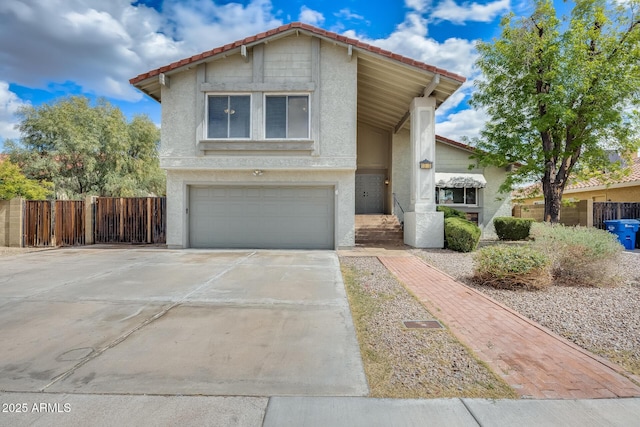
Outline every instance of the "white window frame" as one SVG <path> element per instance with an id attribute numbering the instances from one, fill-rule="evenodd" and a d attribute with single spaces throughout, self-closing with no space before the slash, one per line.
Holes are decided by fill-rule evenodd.
<path id="1" fill-rule="evenodd" d="M 218 141 L 241 140 L 245 140 L 247 141 L 252 139 L 253 131 L 253 97 L 252 93 L 248 92 L 205 92 L 205 117 L 203 129 L 204 133 L 203 140 Z M 209 114 L 209 96 L 231 97 L 236 96 L 249 96 L 249 137 L 237 137 L 215 138 L 211 138 L 208 136 L 209 122 L 210 121 Z"/>
<path id="2" fill-rule="evenodd" d="M 312 105 L 311 92 L 288 92 L 284 93 L 276 92 L 265 93 L 263 97 L 263 124 L 262 128 L 265 140 L 311 140 L 312 124 L 312 117 L 311 113 Z M 286 107 L 287 107 L 286 122 L 286 130 L 288 134 L 288 98 L 298 96 L 307 96 L 307 136 L 302 138 L 291 138 L 287 136 L 283 137 L 269 138 L 267 136 L 267 97 L 283 97 L 283 96 L 287 98 Z"/>
<path id="3" fill-rule="evenodd" d="M 442 206 L 448 206 L 471 207 L 478 207 L 479 192 L 480 188 L 472 187 L 461 187 L 464 191 L 464 203 L 443 203 L 439 193 L 438 196 L 438 201 L 437 205 Z M 467 199 L 467 189 L 471 189 L 475 190 L 476 197 L 476 201 L 474 204 L 470 204 L 466 203 Z M 443 190 L 449 189 L 453 189 L 453 187 L 436 187 L 436 192 L 439 192 Z"/>

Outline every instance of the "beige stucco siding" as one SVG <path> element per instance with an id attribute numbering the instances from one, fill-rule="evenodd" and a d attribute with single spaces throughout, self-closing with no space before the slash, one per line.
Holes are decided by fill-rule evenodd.
<path id="1" fill-rule="evenodd" d="M 251 62 L 246 62 L 239 54 L 225 58 L 224 60 L 213 61 L 207 64 L 206 71 L 206 81 L 210 82 L 217 81 L 222 81 L 230 83 L 245 82 L 251 82 L 253 77 L 253 67 Z"/>
<path id="2" fill-rule="evenodd" d="M 395 195 L 402 208 L 407 212 L 410 202 L 410 183 L 411 167 L 410 163 L 411 157 L 410 132 L 407 130 L 403 130 L 392 135 L 391 143 L 392 161 L 392 172 L 391 181 L 392 191 Z M 398 206 L 394 206 L 393 211 L 396 215 L 402 215 Z"/>
<path id="3" fill-rule="evenodd" d="M 355 171 L 356 165 L 357 109 L 357 60 L 350 60 L 344 48 L 322 42 L 320 48 L 321 57 L 320 66 L 320 89 L 318 94 L 320 98 L 319 129 L 320 146 L 318 156 L 333 161 L 340 159 L 339 163 L 347 161 Z"/>
<path id="4" fill-rule="evenodd" d="M 272 42 L 265 46 L 264 77 L 264 82 L 309 82 L 312 76 L 311 69 L 312 64 L 311 49 L 311 37 L 303 36 L 299 37 L 289 37 Z"/>
<path id="5" fill-rule="evenodd" d="M 285 186 L 296 185 L 332 187 L 336 189 L 335 210 L 335 242 L 337 247 L 354 245 L 355 182 L 357 121 L 357 58 L 349 58 L 346 49 L 305 36 L 291 36 L 249 49 L 249 59 L 247 63 L 239 54 L 209 62 L 170 76 L 170 85 L 162 88 L 163 110 L 162 121 L 161 166 L 167 170 L 168 246 L 173 247 L 188 247 L 188 227 L 189 185 L 260 185 Z M 311 135 L 314 149 L 305 151 L 256 148 L 256 143 L 268 143 L 262 138 L 264 123 L 263 99 L 266 93 L 310 93 Z M 205 102 L 207 93 L 250 93 L 252 97 L 252 139 L 242 142 L 242 148 L 231 150 L 200 150 L 204 138 Z M 252 175 L 256 168 L 264 172 L 260 177 Z"/>
<path id="6" fill-rule="evenodd" d="M 476 165 L 476 161 L 469 159 L 469 157 L 472 153 L 466 150 L 454 147 L 441 143 L 436 143 L 436 158 L 437 162 L 434 164 L 436 172 L 478 172 L 469 170 L 469 165 Z"/>
<path id="7" fill-rule="evenodd" d="M 160 156 L 161 167 L 168 169 L 210 169 L 262 168 L 269 169 L 319 169 L 356 170 L 357 102 L 357 58 L 349 58 L 345 48 L 303 36 L 291 36 L 253 49 L 248 63 L 238 54 L 206 63 L 170 76 L 170 85 L 162 88 L 162 136 Z M 251 141 L 266 142 L 262 139 L 264 124 L 263 98 L 266 93 L 310 93 L 311 137 L 315 145 L 312 151 L 298 151 L 254 149 Z M 206 83 L 224 88 L 219 93 L 249 93 L 252 97 L 252 136 L 241 149 L 233 151 L 203 151 L 198 149 L 198 142 L 204 140 L 205 118 Z M 280 79 L 273 74 L 276 66 L 287 75 Z M 253 65 L 254 60 L 264 62 L 264 66 Z M 253 53 L 264 50 L 254 58 Z M 285 82 L 287 90 L 280 89 Z M 263 72 L 259 77 L 255 72 Z"/>
<path id="8" fill-rule="evenodd" d="M 161 134 L 161 145 L 159 155 L 162 163 L 164 158 L 192 158 L 196 156 L 195 135 L 197 124 L 199 120 L 196 113 L 195 90 L 196 70 L 188 70 L 170 77 L 170 88 L 162 87 Z"/>

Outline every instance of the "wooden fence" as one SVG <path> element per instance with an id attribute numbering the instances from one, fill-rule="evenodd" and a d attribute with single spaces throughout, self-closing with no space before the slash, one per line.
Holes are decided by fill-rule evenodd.
<path id="1" fill-rule="evenodd" d="M 84 201 L 50 201 L 25 201 L 24 209 L 23 236 L 24 246 L 47 246 L 80 245 L 85 244 L 84 225 Z"/>
<path id="2" fill-rule="evenodd" d="M 85 201 L 63 201 L 57 200 L 55 203 L 55 213 L 54 217 L 56 244 L 58 246 L 64 246 L 85 245 Z"/>
<path id="3" fill-rule="evenodd" d="M 118 198 L 101 198 L 87 198 L 91 202 L 79 201 L 25 201 L 23 209 L 22 236 L 22 246 L 68 246 L 96 243 L 162 244 L 166 242 L 166 197 Z"/>
<path id="4" fill-rule="evenodd" d="M 560 223 L 572 226 L 576 225 L 587 226 L 592 226 L 601 229 L 605 229 L 604 221 L 608 220 L 623 219 L 640 219 L 640 203 L 632 202 L 595 202 L 584 200 L 576 203 L 570 206 L 562 206 L 560 214 Z M 513 217 L 532 218 L 537 221 L 543 221 L 544 205 L 516 205 L 513 209 Z"/>
<path id="5" fill-rule="evenodd" d="M 158 244 L 166 242 L 166 197 L 120 198 L 110 198 L 102 197 L 97 199 L 94 205 L 94 237 L 95 243 L 122 243 L 145 244 Z"/>
<path id="6" fill-rule="evenodd" d="M 24 246 L 51 246 L 55 245 L 52 223 L 53 223 L 53 216 L 52 203 L 49 201 L 25 201 L 24 209 L 23 236 Z"/>
<path id="7" fill-rule="evenodd" d="M 593 226 L 601 229 L 605 229 L 604 220 L 626 219 L 640 219 L 640 203 L 630 202 L 593 202 Z"/>

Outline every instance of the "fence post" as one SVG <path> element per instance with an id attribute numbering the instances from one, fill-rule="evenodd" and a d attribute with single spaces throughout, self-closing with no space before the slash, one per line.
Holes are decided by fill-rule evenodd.
<path id="1" fill-rule="evenodd" d="M 594 227 L 594 203 L 592 199 L 587 199 L 586 202 L 586 216 L 587 214 L 586 221 L 586 226 L 589 227 Z"/>
<path id="2" fill-rule="evenodd" d="M 86 245 L 94 244 L 94 232 L 93 234 L 94 226 L 94 218 L 93 211 L 95 202 L 97 198 L 96 196 L 86 196 L 84 206 L 85 240 Z"/>
<path id="3" fill-rule="evenodd" d="M 8 213 L 9 219 L 8 242 L 8 246 L 13 247 L 24 247 L 24 241 L 23 237 L 24 233 L 24 214 L 25 206 L 23 198 L 14 198 L 9 201 L 9 209 Z"/>

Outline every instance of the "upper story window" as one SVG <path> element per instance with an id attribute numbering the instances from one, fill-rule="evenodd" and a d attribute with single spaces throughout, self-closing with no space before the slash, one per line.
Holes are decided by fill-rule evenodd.
<path id="1" fill-rule="evenodd" d="M 309 139 L 309 95 L 269 95 L 265 97 L 265 138 L 298 139 Z"/>
<path id="2" fill-rule="evenodd" d="M 251 120 L 251 99 L 250 95 L 208 95 L 207 100 L 208 121 L 207 126 L 207 138 L 212 139 L 250 138 Z"/>
<path id="3" fill-rule="evenodd" d="M 458 188 L 436 187 L 436 204 L 449 204 L 472 205 L 477 205 L 477 188 L 468 187 Z"/>

